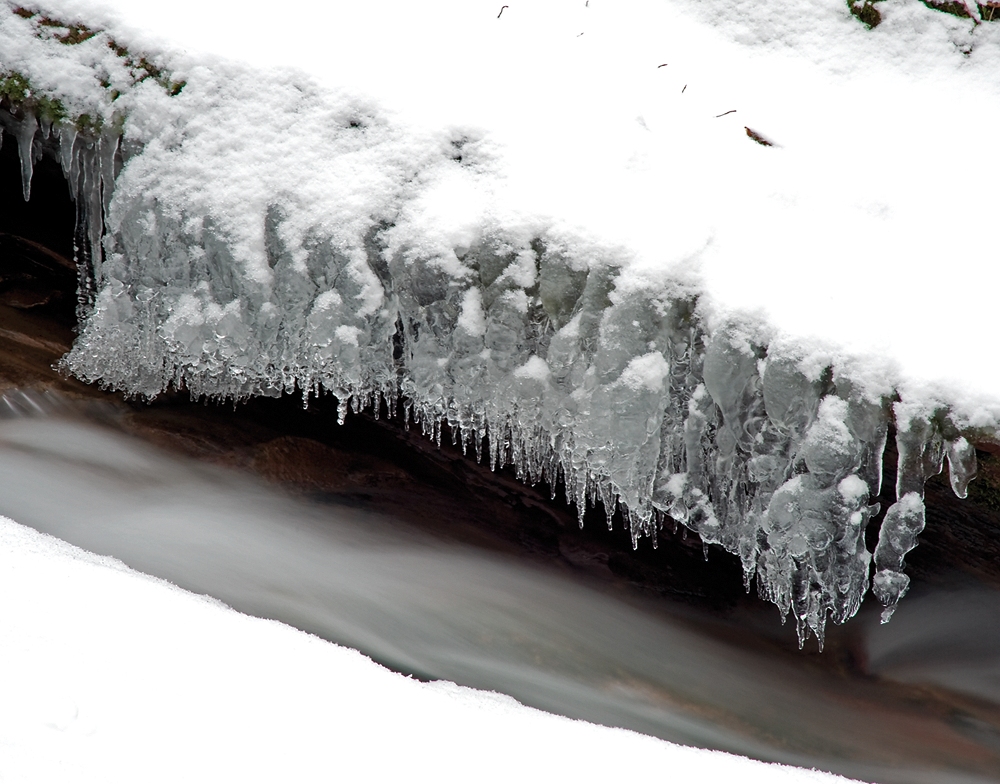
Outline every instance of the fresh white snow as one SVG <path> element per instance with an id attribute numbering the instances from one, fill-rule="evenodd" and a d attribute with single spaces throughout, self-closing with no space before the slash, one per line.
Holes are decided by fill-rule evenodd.
<path id="1" fill-rule="evenodd" d="M 979 25 L 928 9 L 915 0 L 879 2 L 883 23 L 869 31 L 837 0 L 583 2 L 547 0 L 509 5 L 498 20 L 499 3 L 461 0 L 299 3 L 293 12 L 276 12 L 272 3 L 51 0 L 43 5 L 61 15 L 117 25 L 185 71 L 221 55 L 293 80 L 291 69 L 326 87 L 377 96 L 379 104 L 426 128 L 484 129 L 500 154 L 500 209 L 550 216 L 570 229 L 620 246 L 636 267 L 651 273 L 680 264 L 695 266 L 718 309 L 761 309 L 774 327 L 795 337 L 817 336 L 837 348 L 896 360 L 905 379 L 950 382 L 949 394 L 996 396 L 1000 375 L 996 363 L 980 361 L 990 322 L 1000 249 L 990 237 L 990 214 L 1000 163 L 991 151 L 1000 122 L 1000 25 Z M 478 223 L 482 209 L 457 182 L 440 186 L 438 209 L 426 217 L 460 226 Z M 306 156 L 315 139 L 289 128 L 298 155 Z M 744 125 L 775 141 L 775 148 L 759 147 L 746 137 Z M 307 186 L 290 167 L 284 174 L 291 189 Z M 206 175 L 206 185 L 224 186 Z"/>

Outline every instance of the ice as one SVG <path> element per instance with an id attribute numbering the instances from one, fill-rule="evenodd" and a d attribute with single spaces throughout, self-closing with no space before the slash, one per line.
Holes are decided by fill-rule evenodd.
<path id="1" fill-rule="evenodd" d="M 11 118 L 11 129 L 18 145 L 18 149 L 21 166 L 22 190 L 25 201 L 30 200 L 30 190 L 35 154 L 33 142 L 38 128 L 37 119 L 31 111 L 25 111 L 23 117 L 19 119 Z"/>
<path id="2" fill-rule="evenodd" d="M 724 189 L 721 168 L 695 176 L 671 163 L 663 180 L 611 177 L 600 208 L 612 213 L 619 195 L 645 226 L 666 226 L 650 235 L 676 263 L 655 263 L 615 237 L 545 213 L 530 194 L 563 177 L 565 191 L 608 170 L 604 160 L 582 174 L 500 144 L 481 128 L 443 123 L 427 127 L 362 95 L 330 88 L 304 73 L 161 52 L 178 74 L 133 53 L 95 26 L 81 43 L 66 44 L 37 16 L 0 9 L 4 67 L 33 86 L 35 98 L 6 99 L 0 122 L 19 144 L 27 199 L 35 154 L 60 160 L 77 206 L 81 328 L 61 367 L 83 380 L 146 399 L 176 388 L 198 398 L 241 400 L 254 395 L 336 395 L 341 422 L 352 409 L 404 406 L 407 417 L 438 442 L 446 433 L 494 466 L 512 465 L 523 480 L 562 488 L 583 519 L 586 506 L 601 501 L 610 526 L 620 511 L 636 545 L 672 519 L 740 558 L 747 584 L 795 619 L 800 641 L 854 615 L 869 587 L 872 555 L 865 547 L 865 529 L 879 511 L 883 454 L 893 425 L 899 459 L 896 501 L 886 512 L 874 557 L 874 591 L 890 614 L 908 587 L 903 561 L 923 527 L 923 485 L 948 461 L 953 490 L 962 498 L 975 473 L 975 441 L 997 439 L 996 405 L 977 406 L 909 381 L 891 365 L 776 326 L 765 316 L 725 304 L 687 262 L 702 253 L 709 262 L 736 249 L 752 258 L 728 278 L 772 286 L 772 298 L 808 311 L 820 297 L 786 294 L 801 274 L 803 249 L 826 271 L 862 256 L 863 243 L 829 250 L 807 232 L 847 222 L 822 185 L 810 190 L 801 183 L 837 179 L 815 162 L 830 152 L 824 147 L 795 181 L 796 158 L 741 158 L 782 153 L 724 136 L 728 115 L 678 107 L 661 125 L 672 140 L 737 169 Z M 913 275 L 892 278 L 892 308 L 865 300 L 878 278 L 822 273 L 822 287 L 843 287 L 855 313 L 920 311 L 905 295 Z M 666 218 L 637 204 L 636 185 L 674 190 Z M 623 157 L 628 172 L 665 153 L 638 141 Z M 854 42 L 862 29 L 844 8 L 828 29 Z M 863 223 L 913 206 L 892 190 L 892 208 L 868 205 Z M 639 130 L 614 125 L 612 149 L 657 124 L 651 111 Z M 724 228 L 701 237 L 699 220 L 720 209 Z M 39 122 L 42 98 L 63 108 L 60 117 Z M 887 5 L 885 28 L 901 31 L 905 16 Z M 685 107 L 709 107 L 685 81 Z M 882 189 L 895 170 L 879 160 L 874 166 Z M 779 149 L 798 156 L 793 127 Z M 800 43 L 794 16 L 783 34 Z M 905 336 L 912 331 L 895 324 L 884 333 Z"/>
<path id="3" fill-rule="evenodd" d="M 955 495 L 960 498 L 967 498 L 968 484 L 977 474 L 977 464 L 975 448 L 965 438 L 960 436 L 950 444 L 947 455 L 950 484 Z"/>

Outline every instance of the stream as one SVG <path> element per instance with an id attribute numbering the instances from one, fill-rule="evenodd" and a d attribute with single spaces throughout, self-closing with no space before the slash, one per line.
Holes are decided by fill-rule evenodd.
<path id="1" fill-rule="evenodd" d="M 817 665 L 818 658 L 770 646 L 759 622 L 739 621 L 605 585 L 543 565 L 437 536 L 359 504 L 300 499 L 243 472 L 172 454 L 74 411 L 0 402 L 0 514 L 199 594 L 208 594 L 247 614 L 275 619 L 360 651 L 394 669 L 425 679 L 441 679 L 502 692 L 544 710 L 607 725 L 625 727 L 677 742 L 831 771 L 865 780 L 905 784 L 1000 781 L 1000 595 L 981 587 L 907 597 L 892 623 L 881 627 L 873 610 L 854 619 L 866 662 L 862 673 Z M 780 623 L 776 612 L 763 625 Z"/>

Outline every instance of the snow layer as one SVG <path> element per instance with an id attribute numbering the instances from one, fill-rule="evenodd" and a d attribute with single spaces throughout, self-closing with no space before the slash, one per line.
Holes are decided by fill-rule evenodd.
<path id="1" fill-rule="evenodd" d="M 898 497 L 880 533 L 874 586 L 889 615 L 908 585 L 902 562 L 923 526 L 922 483 L 948 463 L 959 496 L 975 471 L 973 441 L 997 440 L 999 371 L 986 344 L 999 251 L 976 215 L 990 206 L 1000 167 L 988 141 L 1000 121 L 1000 25 L 957 19 L 910 0 L 880 2 L 883 24 L 869 31 L 840 2 L 539 2 L 500 10 L 481 2 L 308 4 L 287 15 L 265 5 L 48 1 L 43 7 L 62 20 L 112 30 L 66 45 L 40 15 L 0 13 L 3 66 L 64 103 L 69 117 L 101 116 L 103 130 L 81 136 L 63 120 L 48 143 L 65 159 L 92 238 L 104 215 L 104 241 L 81 266 L 83 330 L 64 366 L 83 379 L 151 398 L 172 385 L 213 397 L 329 391 L 347 408 L 402 397 L 429 434 L 439 438 L 443 421 L 478 454 L 487 432 L 492 463 L 512 462 L 526 479 L 564 483 L 569 500 L 623 507 L 635 538 L 655 534 L 666 514 L 740 556 L 749 582 L 821 639 L 826 620 L 853 616 L 870 583 L 864 535 L 881 483 L 883 450 L 890 421 L 900 432 Z M 5 122 L 28 151 L 34 126 L 30 108 Z M 133 51 L 147 53 L 164 73 L 138 72 Z"/>
<path id="2" fill-rule="evenodd" d="M 266 67 L 297 67 L 327 85 L 361 90 L 435 130 L 450 124 L 490 128 L 490 138 L 503 143 L 509 203 L 621 242 L 647 267 L 696 262 L 716 303 L 760 310 L 782 331 L 820 337 L 856 352 L 888 354 L 910 379 L 954 381 L 964 392 L 994 393 L 1000 373 L 970 337 L 988 326 L 999 253 L 985 220 L 1000 169 L 990 144 L 1000 121 L 1000 25 L 977 24 L 928 9 L 916 0 L 880 1 L 882 25 L 869 31 L 837 0 L 619 2 L 559 0 L 514 4 L 497 19 L 494 3 L 442 0 L 418 5 L 394 2 L 305 4 L 301 15 L 274 15 L 267 5 L 189 2 L 119 3 L 112 17 L 192 51 L 216 53 Z M 953 340 L 927 312 L 961 312 L 963 341 Z M 777 149 L 761 148 L 746 139 L 745 125 L 775 141 Z M 90 8 L 91 4 L 54 0 L 52 8 Z"/>
<path id="3" fill-rule="evenodd" d="M 135 572 L 112 559 L 94 555 L 0 517 L 0 633 L 3 637 L 0 715 L 0 782 L 99 782 L 409 780 L 465 781 L 564 780 L 603 782 L 619 777 L 669 776 L 673 782 L 844 782 L 841 777 L 674 745 L 635 733 L 573 721 L 524 707 L 510 698 L 442 682 L 422 683 L 388 671 L 362 655 L 274 622 L 244 616 L 216 602 Z"/>

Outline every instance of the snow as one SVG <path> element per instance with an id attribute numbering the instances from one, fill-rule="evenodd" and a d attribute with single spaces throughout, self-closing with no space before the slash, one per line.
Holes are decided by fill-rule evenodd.
<path id="1" fill-rule="evenodd" d="M 275 622 L 244 616 L 207 597 L 195 595 L 0 517 L 0 635 L 3 639 L 0 714 L 0 782 L 262 781 L 400 780 L 477 781 L 547 780 L 608 781 L 618 777 L 668 776 L 674 782 L 846 782 L 840 777 L 679 746 L 634 733 L 562 718 L 524 707 L 511 698 L 440 682 L 422 683 L 391 672 L 359 654 Z"/>
<path id="2" fill-rule="evenodd" d="M 990 393 L 1000 385 L 1000 369 L 978 360 L 976 340 L 960 340 L 927 313 L 938 313 L 963 335 L 979 334 L 989 323 L 998 255 L 986 219 L 1000 165 L 987 149 L 1000 119 L 1000 91 L 993 76 L 1000 62 L 1000 30 L 929 10 L 912 0 L 879 3 L 884 22 L 871 32 L 849 15 L 845 3 L 793 0 L 769 2 L 583 2 L 556 0 L 509 6 L 498 20 L 494 3 L 438 0 L 418 5 L 392 2 L 303 4 L 301 14 L 271 14 L 269 3 L 112 3 L 105 16 L 136 30 L 139 40 L 159 39 L 194 56 L 212 53 L 272 69 L 298 68 L 320 83 L 378 96 L 380 103 L 430 127 L 488 128 L 491 141 L 503 145 L 508 202 L 525 213 L 542 212 L 631 248 L 644 269 L 697 260 L 712 298 L 726 308 L 764 309 L 774 326 L 799 337 L 813 335 L 855 352 L 890 354 L 908 378 L 951 381 L 960 390 Z M 92 2 L 54 0 L 45 7 L 100 16 Z M 744 125 L 765 134 L 779 146 L 768 150 L 746 140 Z"/>
<path id="3" fill-rule="evenodd" d="M 747 580 L 821 639 L 827 616 L 846 621 L 870 585 L 863 529 L 875 511 L 861 496 L 834 493 L 844 481 L 878 495 L 889 423 L 898 432 L 901 506 L 886 518 L 914 527 L 925 480 L 947 463 L 958 495 L 975 471 L 974 441 L 1000 441 L 1000 365 L 986 361 L 999 254 L 987 220 L 1000 165 L 990 146 L 1000 121 L 1000 25 L 958 19 L 911 0 L 879 2 L 883 23 L 869 31 L 839 1 L 543 0 L 500 9 L 483 1 L 301 3 L 292 14 L 270 4 L 45 0 L 47 12 L 110 30 L 70 47 L 37 20 L 0 12 L 3 66 L 23 72 L 37 89 L 106 122 L 99 139 L 83 139 L 64 123 L 53 138 L 85 210 L 95 250 L 104 212 L 104 246 L 93 262 L 93 291 L 85 290 L 82 332 L 63 366 L 85 380 L 150 398 L 173 385 L 213 398 L 331 391 L 347 409 L 403 397 L 428 434 L 439 438 L 445 421 L 478 453 L 488 432 L 491 463 L 512 462 L 527 481 L 562 479 L 570 501 L 623 507 L 636 542 L 670 516 L 741 557 Z M 879 594 L 890 612 L 906 588 L 902 558 L 916 539 L 887 533 L 877 565 Z M 170 77 L 139 80 L 137 64 L 111 46 L 110 36 L 160 63 Z M 6 124 L 27 151 L 35 126 L 12 117 Z M 406 347 L 397 365 L 394 336 Z"/>

